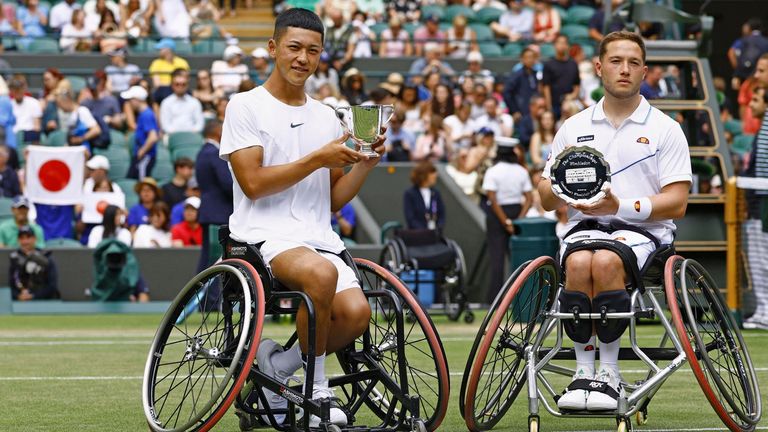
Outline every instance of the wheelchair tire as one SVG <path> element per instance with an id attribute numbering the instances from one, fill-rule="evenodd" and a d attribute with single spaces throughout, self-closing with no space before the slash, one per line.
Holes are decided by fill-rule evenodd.
<path id="1" fill-rule="evenodd" d="M 396 315 L 386 311 L 387 306 L 381 307 L 382 313 L 377 313 L 377 305 L 372 304 L 372 313 L 370 325 L 370 344 L 376 348 L 374 354 L 380 365 L 394 381 L 402 387 L 400 367 L 402 363 L 407 381 L 409 395 L 419 395 L 419 415 L 428 430 L 433 431 L 439 427 L 446 414 L 449 399 L 450 383 L 448 368 L 445 352 L 434 324 L 405 284 L 392 273 L 381 266 L 365 259 L 354 259 L 365 290 L 389 290 L 396 294 L 401 304 L 403 312 L 404 336 L 402 343 L 406 359 L 399 359 L 396 337 Z M 400 412 L 399 407 L 392 411 L 390 406 L 393 396 L 387 388 L 380 384 L 375 387 L 375 394 L 363 401 L 382 421 L 388 417 L 388 412 Z M 342 361 L 342 368 L 348 373 L 357 370 L 358 366 Z M 358 382 L 356 391 L 360 394 L 364 392 L 368 382 Z M 364 346 L 363 335 L 355 343 L 358 349 Z M 409 421 L 401 417 L 400 421 Z M 408 320 L 408 315 L 414 319 Z"/>
<path id="2" fill-rule="evenodd" d="M 252 265 L 240 259 L 227 259 L 203 271 L 190 280 L 173 301 L 163 318 L 153 340 L 147 360 L 142 387 L 143 407 L 150 429 L 156 432 L 207 431 L 217 423 L 236 398 L 250 372 L 258 346 L 264 321 L 264 294 L 261 279 Z M 207 295 L 210 287 L 221 288 L 217 297 Z"/>
<path id="3" fill-rule="evenodd" d="M 536 336 L 545 314 L 552 305 L 558 282 L 557 266 L 553 258 L 544 256 L 523 264 L 508 279 L 495 299 L 477 334 L 468 359 L 463 378 L 460 396 L 460 407 L 468 429 L 472 431 L 480 431 L 492 429 L 506 413 L 527 381 L 526 362 L 524 356 L 525 347 L 531 344 Z"/>
<path id="4" fill-rule="evenodd" d="M 665 267 L 665 285 L 667 300 L 680 341 L 692 370 L 707 399 L 724 424 L 732 431 L 753 431 L 761 416 L 761 402 L 755 372 L 746 346 L 739 329 L 734 320 L 712 278 L 698 262 L 678 256 L 668 258 Z"/>

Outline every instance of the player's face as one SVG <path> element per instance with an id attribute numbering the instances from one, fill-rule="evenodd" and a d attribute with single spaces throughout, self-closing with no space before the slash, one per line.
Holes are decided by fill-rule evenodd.
<path id="1" fill-rule="evenodd" d="M 322 51 L 322 39 L 320 34 L 314 31 L 300 28 L 288 27 L 278 40 L 269 40 L 269 55 L 274 58 L 277 71 L 285 81 L 291 85 L 303 87 L 306 79 L 314 73 L 318 65 L 320 55 Z"/>
<path id="2" fill-rule="evenodd" d="M 596 63 L 597 74 L 601 77 L 606 93 L 617 99 L 625 99 L 637 95 L 641 84 L 647 71 L 647 67 L 644 63 L 642 56 L 642 51 L 636 43 L 628 40 L 619 40 L 610 43 L 607 47 L 606 52 Z"/>

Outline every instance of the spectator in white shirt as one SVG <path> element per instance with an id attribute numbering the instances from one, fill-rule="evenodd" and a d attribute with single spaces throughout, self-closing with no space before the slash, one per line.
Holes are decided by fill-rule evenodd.
<path id="1" fill-rule="evenodd" d="M 149 211 L 149 224 L 145 224 L 139 225 L 134 234 L 133 245 L 134 248 L 163 248 L 172 246 L 170 227 L 170 211 L 168 205 L 162 201 L 154 202 L 152 207 Z"/>
<path id="2" fill-rule="evenodd" d="M 19 79 L 12 79 L 8 84 L 10 99 L 11 97 L 12 109 L 16 122 L 13 128 L 13 134 L 22 131 L 38 136 L 34 141 L 38 141 L 41 128 L 42 110 L 40 102 L 33 97 L 25 95 L 27 90 L 27 86 L 25 82 Z M 30 140 L 25 138 L 25 142 Z"/>
<path id="3" fill-rule="evenodd" d="M 506 38 L 513 43 L 522 40 L 531 40 L 533 33 L 534 14 L 531 9 L 524 7 L 524 0 L 509 0 L 509 10 L 502 14 L 498 22 L 492 22 L 490 26 L 496 36 Z"/>
<path id="4" fill-rule="evenodd" d="M 103 223 L 94 227 L 91 231 L 88 238 L 88 248 L 96 248 L 103 239 L 113 237 L 127 245 L 131 246 L 132 237 L 130 231 L 124 227 L 126 216 L 125 210 L 113 205 L 108 205 L 105 210 Z"/>
<path id="5" fill-rule="evenodd" d="M 111 0 L 88 0 L 83 5 L 83 10 L 85 13 L 85 23 L 87 28 L 94 32 L 99 28 L 102 15 L 107 9 L 110 10 L 115 18 L 120 17 L 120 10 L 118 4 Z"/>
<path id="6" fill-rule="evenodd" d="M 471 148 L 474 132 L 473 123 L 470 117 L 472 106 L 470 102 L 465 101 L 457 108 L 456 113 L 447 117 L 443 120 L 443 125 L 449 130 L 451 138 L 457 150 Z"/>
<path id="7" fill-rule="evenodd" d="M 74 0 L 63 0 L 53 6 L 49 14 L 49 26 L 53 31 L 59 32 L 62 30 L 63 26 L 71 22 L 73 10 L 80 9 L 80 5 Z"/>
<path id="8" fill-rule="evenodd" d="M 93 42 L 93 31 L 85 26 L 85 14 L 82 9 L 78 9 L 72 12 L 71 22 L 64 25 L 61 31 L 60 48 L 65 52 L 77 52 L 75 51 L 86 52 L 91 51 Z"/>
<path id="9" fill-rule="evenodd" d="M 188 39 L 190 35 L 191 17 L 183 0 L 155 0 L 154 24 L 158 32 L 162 37 Z"/>
<path id="10" fill-rule="evenodd" d="M 201 132 L 204 126 L 204 121 L 202 105 L 199 100 L 188 94 L 189 84 L 189 74 L 175 74 L 172 79 L 171 85 L 173 94 L 165 98 L 160 105 L 160 122 L 163 133 L 186 132 Z"/>
<path id="11" fill-rule="evenodd" d="M 235 45 L 230 45 L 224 51 L 222 60 L 213 61 L 211 68 L 212 78 L 214 89 L 220 89 L 226 94 L 230 94 L 237 91 L 242 81 L 248 78 L 248 67 L 242 63 L 243 52 L 242 49 Z"/>
<path id="12" fill-rule="evenodd" d="M 495 137 L 512 137 L 514 123 L 512 116 L 508 114 L 500 112 L 498 102 L 493 96 L 488 96 L 483 103 L 483 106 L 485 113 L 474 120 L 473 127 L 476 131 L 483 127 L 487 127 L 494 131 Z"/>
<path id="13" fill-rule="evenodd" d="M 110 58 L 111 64 L 106 66 L 104 70 L 107 75 L 109 82 L 108 87 L 115 93 L 119 93 L 128 90 L 132 85 L 137 83 L 142 77 L 140 69 L 137 65 L 127 63 L 126 58 L 127 52 L 123 47 L 106 53 Z"/>

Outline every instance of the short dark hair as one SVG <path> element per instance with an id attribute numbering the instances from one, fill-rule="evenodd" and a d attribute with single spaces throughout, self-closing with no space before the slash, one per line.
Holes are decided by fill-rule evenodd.
<path id="1" fill-rule="evenodd" d="M 324 41 L 324 25 L 318 15 L 311 11 L 300 8 L 291 8 L 280 13 L 276 18 L 273 35 L 273 40 L 279 40 L 288 27 L 293 27 L 305 29 L 317 32 L 321 35 L 321 41 Z"/>
<path id="2" fill-rule="evenodd" d="M 619 31 L 611 32 L 602 39 L 599 45 L 598 54 L 599 59 L 602 60 L 607 51 L 607 47 L 610 43 L 621 40 L 628 40 L 638 45 L 642 52 L 642 60 L 644 64 L 646 61 L 646 48 L 641 36 L 635 33 L 623 30 Z"/>
<path id="3" fill-rule="evenodd" d="M 747 25 L 748 25 L 751 31 L 761 31 L 762 33 L 762 20 L 758 17 L 752 17 L 747 21 Z"/>
<path id="4" fill-rule="evenodd" d="M 215 129 L 223 127 L 223 123 L 219 120 L 214 118 L 207 121 L 204 126 L 203 133 L 204 137 L 209 138 L 215 137 L 218 138 L 218 134 Z"/>
<path id="5" fill-rule="evenodd" d="M 185 167 L 192 168 L 194 167 L 194 161 L 187 157 L 180 157 L 174 161 L 174 170 L 176 170 L 181 167 Z"/>
<path id="6" fill-rule="evenodd" d="M 417 187 L 421 187 L 421 186 L 428 177 L 431 174 L 437 171 L 437 170 L 433 163 L 427 160 L 418 163 L 412 170 L 410 175 L 410 179 L 413 185 Z"/>

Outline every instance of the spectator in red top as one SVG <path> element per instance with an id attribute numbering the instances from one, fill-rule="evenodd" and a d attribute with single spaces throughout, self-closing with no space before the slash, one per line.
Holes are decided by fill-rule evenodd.
<path id="1" fill-rule="evenodd" d="M 552 6 L 549 2 L 542 0 L 535 0 L 535 11 L 533 29 L 533 38 L 535 42 L 553 43 L 560 32 L 561 24 L 561 20 L 559 14 Z"/>
<path id="2" fill-rule="evenodd" d="M 179 247 L 198 246 L 202 244 L 202 228 L 198 221 L 198 212 L 200 205 L 200 198 L 193 196 L 185 199 L 184 214 L 184 220 L 172 227 L 171 232 L 172 243 L 174 247 Z"/>
<path id="3" fill-rule="evenodd" d="M 759 131 L 761 119 L 752 115 L 752 111 L 750 107 L 750 102 L 752 98 L 753 89 L 758 86 L 768 87 L 768 54 L 763 54 L 757 62 L 754 74 L 743 82 L 738 93 L 738 102 L 740 106 L 740 116 L 743 126 L 742 126 L 744 134 L 755 134 Z"/>

